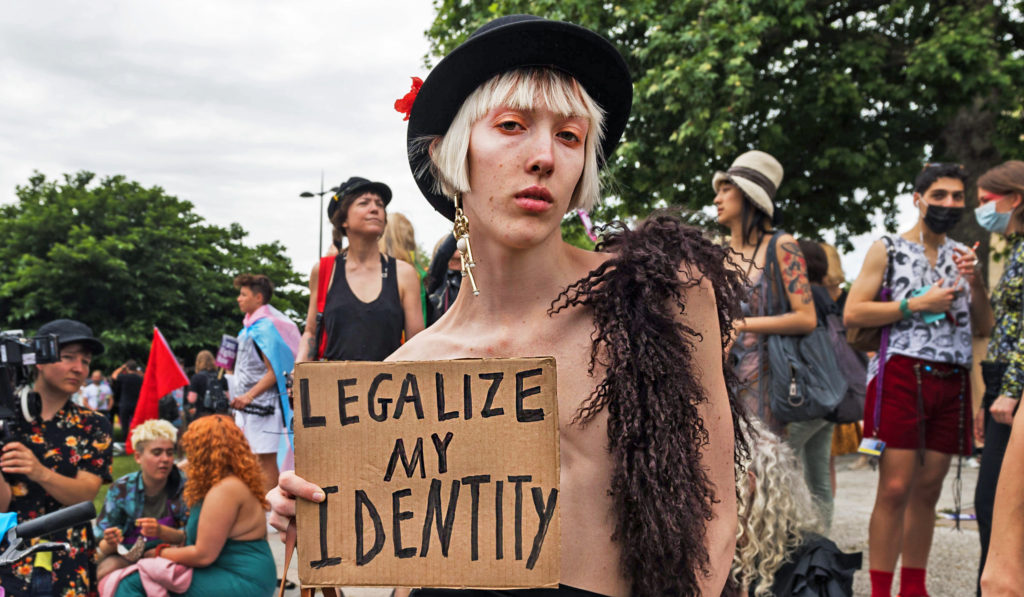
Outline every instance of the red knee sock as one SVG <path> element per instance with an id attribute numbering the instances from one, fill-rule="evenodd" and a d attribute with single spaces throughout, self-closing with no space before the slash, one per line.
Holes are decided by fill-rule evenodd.
<path id="1" fill-rule="evenodd" d="M 900 597 L 928 597 L 925 581 L 926 577 L 926 570 L 923 568 L 914 568 L 902 567 L 900 581 Z"/>
<path id="2" fill-rule="evenodd" d="M 871 597 L 891 597 L 891 587 L 894 576 L 894 572 L 890 571 L 873 570 L 869 570 L 871 586 Z"/>

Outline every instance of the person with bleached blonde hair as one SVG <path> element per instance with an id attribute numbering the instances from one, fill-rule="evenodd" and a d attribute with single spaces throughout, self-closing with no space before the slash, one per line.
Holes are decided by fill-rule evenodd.
<path id="1" fill-rule="evenodd" d="M 388 360 L 446 360 L 479 357 L 508 358 L 540 354 L 554 356 L 558 382 L 560 450 L 560 586 L 506 591 L 417 588 L 415 597 L 572 596 L 719 595 L 728 575 L 735 537 L 734 421 L 739 414 L 726 381 L 728 368 L 722 349 L 739 312 L 740 272 L 726 268 L 727 252 L 672 213 L 656 213 L 633 228 L 609 233 L 595 252 L 576 248 L 562 239 L 561 222 L 569 210 L 588 207 L 600 198 L 599 168 L 612 156 L 629 118 L 633 80 L 622 54 L 601 35 L 573 24 L 527 15 L 509 15 L 487 22 L 448 55 L 395 106 L 408 114 L 407 146 L 411 171 L 425 200 L 452 222 L 464 278 L 457 298 L 444 317 L 400 347 Z M 273 526 L 289 532 L 297 499 L 323 502 L 323 489 L 286 471 L 270 495 Z M 455 575 L 446 584 L 460 584 Z"/>
<path id="2" fill-rule="evenodd" d="M 852 595 L 853 572 L 860 567 L 861 554 L 843 554 L 833 542 L 822 536 L 824 524 L 791 448 L 755 418 L 742 424 L 750 447 L 749 458 L 744 462 L 737 480 L 738 512 L 737 547 L 733 560 L 729 586 L 723 595 L 782 596 L 794 595 L 794 585 L 813 587 L 817 592 L 798 594 L 829 596 Z"/>
<path id="3" fill-rule="evenodd" d="M 156 547 L 160 543 L 183 543 L 185 539 L 184 527 L 190 511 L 182 498 L 186 477 L 174 462 L 178 433 L 174 425 L 164 419 L 151 419 L 133 428 L 130 440 L 140 470 L 125 475 L 115 481 L 105 496 L 104 503 L 96 524 L 102 535 L 98 548 L 101 559 L 97 567 L 97 577 L 102 578 L 112 571 L 125 567 L 138 560 L 146 550 Z M 128 548 L 127 553 L 118 553 L 120 544 Z"/>

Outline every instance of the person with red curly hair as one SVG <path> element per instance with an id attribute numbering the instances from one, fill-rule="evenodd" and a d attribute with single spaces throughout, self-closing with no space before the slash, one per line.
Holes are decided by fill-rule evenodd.
<path id="1" fill-rule="evenodd" d="M 181 440 L 189 461 L 189 474 L 184 491 L 184 499 L 191 509 L 186 529 L 186 544 L 179 548 L 162 544 L 149 553 L 194 568 L 191 586 L 183 595 L 216 594 L 221 597 L 271 595 L 275 587 L 276 566 L 266 536 L 264 483 L 262 469 L 241 430 L 230 417 L 218 414 L 200 418 L 192 423 Z M 134 573 L 122 580 L 117 588 L 116 597 L 144 596 L 145 592 L 138 574 Z"/>

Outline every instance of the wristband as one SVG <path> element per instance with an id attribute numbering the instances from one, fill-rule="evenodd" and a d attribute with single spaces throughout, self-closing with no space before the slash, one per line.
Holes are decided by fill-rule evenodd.
<path id="1" fill-rule="evenodd" d="M 902 319 L 908 319 L 912 316 L 913 312 L 909 309 L 909 299 L 904 297 L 899 304 L 899 308 L 902 314 Z"/>
<path id="2" fill-rule="evenodd" d="M 168 543 L 161 543 L 155 547 L 155 557 L 161 557 L 161 553 L 163 549 L 167 547 L 171 547 L 172 546 Z"/>

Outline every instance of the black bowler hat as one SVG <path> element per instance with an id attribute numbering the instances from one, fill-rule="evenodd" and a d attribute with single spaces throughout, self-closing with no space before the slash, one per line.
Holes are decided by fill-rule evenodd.
<path id="1" fill-rule="evenodd" d="M 602 146 L 604 157 L 612 155 L 625 128 L 632 102 L 632 83 L 628 68 L 621 54 L 605 39 L 592 31 L 571 23 L 550 20 L 531 15 L 512 15 L 495 19 L 481 27 L 437 64 L 423 83 L 412 106 L 407 134 L 410 165 L 420 190 L 435 209 L 450 220 L 454 220 L 454 206 L 451 200 L 435 190 L 435 178 L 430 168 L 422 167 L 422 160 L 429 159 L 424 152 L 415 152 L 415 142 L 421 138 L 444 135 L 464 101 L 477 87 L 498 74 L 519 68 L 553 67 L 575 78 L 605 112 L 605 134 Z"/>
<path id="2" fill-rule="evenodd" d="M 57 319 L 41 326 L 37 332 L 37 336 L 53 334 L 57 336 L 59 347 L 74 343 L 83 343 L 93 356 L 101 355 L 104 350 L 103 344 L 94 337 L 90 327 L 79 321 L 68 319 Z"/>
<path id="3" fill-rule="evenodd" d="M 358 191 L 371 191 L 379 195 L 386 206 L 392 200 L 392 193 L 389 187 L 385 184 L 381 182 L 373 182 L 367 179 L 360 177 L 350 177 L 348 180 L 331 190 L 335 192 L 328 204 L 327 211 L 329 221 L 335 212 L 340 206 L 341 199 L 348 194 Z"/>

